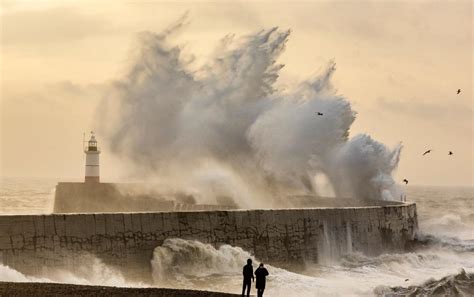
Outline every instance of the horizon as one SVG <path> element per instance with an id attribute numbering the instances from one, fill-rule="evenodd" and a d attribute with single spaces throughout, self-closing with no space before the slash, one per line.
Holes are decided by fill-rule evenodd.
<path id="1" fill-rule="evenodd" d="M 81 176 L 65 176 L 61 177 L 47 176 L 0 176 L 0 180 L 5 179 L 33 180 L 42 180 L 61 182 L 84 182 L 84 171 Z M 470 184 L 460 184 L 456 185 L 446 184 L 445 185 L 441 184 L 436 185 L 424 184 L 411 184 L 403 185 L 404 188 L 409 187 L 427 187 L 437 188 L 435 187 L 444 188 L 474 188 L 474 185 Z M 100 183 L 129 183 L 133 184 L 137 183 L 150 184 L 156 183 L 152 181 L 151 182 L 144 180 L 141 181 L 132 179 L 131 181 L 126 181 L 130 178 L 123 177 L 120 179 L 110 179 L 101 175 L 101 179 Z"/>

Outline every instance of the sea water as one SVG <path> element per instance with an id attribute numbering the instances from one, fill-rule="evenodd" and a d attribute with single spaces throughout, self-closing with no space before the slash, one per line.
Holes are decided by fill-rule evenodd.
<path id="1" fill-rule="evenodd" d="M 267 281 L 266 296 L 371 296 L 385 287 L 420 285 L 431 279 L 438 279 L 459 273 L 462 268 L 468 273 L 474 273 L 474 187 L 446 187 L 408 186 L 406 190 L 407 200 L 417 202 L 419 229 L 417 236 L 423 245 L 410 252 L 395 254 L 385 254 L 375 257 L 369 257 L 359 253 L 351 253 L 324 263 L 307 265 L 306 269 L 297 273 L 267 264 L 270 275 Z M 153 284 L 129 283 L 122 277 L 121 272 L 106 266 L 98 259 L 92 259 L 73 271 L 65 271 L 59 274 L 40 277 L 22 274 L 7 266 L 0 265 L 0 281 L 45 281 L 122 286 L 152 286 L 211 290 L 227 292 L 240 293 L 241 287 L 241 270 L 247 259 L 252 258 L 256 266 L 260 262 L 240 247 L 227 245 L 215 248 L 210 245 L 195 241 L 171 238 L 155 249 L 151 264 L 153 272 Z M 3 178 L 0 187 L 0 213 L 5 214 L 45 214 L 53 212 L 54 190 L 57 180 L 51 179 L 33 179 Z"/>

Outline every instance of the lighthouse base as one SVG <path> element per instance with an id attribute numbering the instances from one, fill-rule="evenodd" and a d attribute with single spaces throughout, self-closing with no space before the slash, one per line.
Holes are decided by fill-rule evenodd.
<path id="1" fill-rule="evenodd" d="M 86 176 L 85 178 L 85 182 L 88 183 L 100 183 L 100 177 L 98 176 Z"/>

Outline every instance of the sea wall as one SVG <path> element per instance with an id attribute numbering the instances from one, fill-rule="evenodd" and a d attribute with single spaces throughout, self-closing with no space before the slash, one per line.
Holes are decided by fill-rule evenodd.
<path id="1" fill-rule="evenodd" d="M 409 241 L 413 239 L 417 225 L 416 206 L 412 203 L 394 205 L 336 208 L 211 211 L 179 212 L 67 214 L 35 215 L 14 215 L 0 216 L 0 253 L 3 263 L 25 273 L 38 273 L 45 267 L 75 266 L 85 253 L 92 254 L 108 264 L 127 268 L 131 275 L 150 274 L 152 254 L 155 247 L 161 245 L 166 238 L 175 238 L 192 239 L 217 246 L 228 244 L 240 247 L 254 254 L 257 259 L 273 264 L 286 267 L 308 261 L 320 262 L 324 259 L 338 257 L 346 252 L 357 251 L 370 255 L 374 255 L 388 251 L 401 251 Z"/>

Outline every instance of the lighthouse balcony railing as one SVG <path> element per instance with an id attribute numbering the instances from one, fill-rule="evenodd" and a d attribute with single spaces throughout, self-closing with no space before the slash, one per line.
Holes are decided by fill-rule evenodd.
<path id="1" fill-rule="evenodd" d="M 95 151 L 99 152 L 100 150 L 100 148 L 96 146 L 90 146 L 86 147 L 84 151 L 87 152 L 95 152 Z"/>

